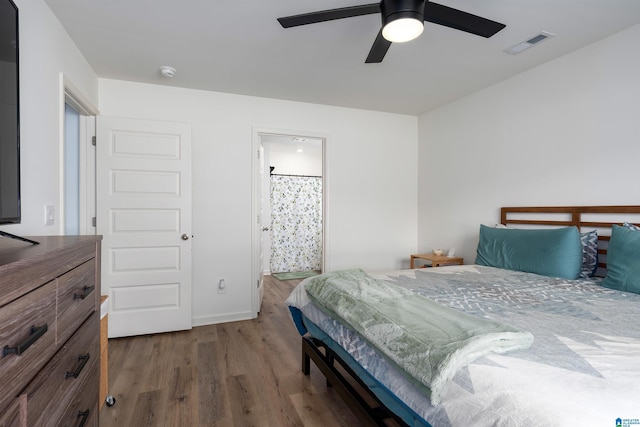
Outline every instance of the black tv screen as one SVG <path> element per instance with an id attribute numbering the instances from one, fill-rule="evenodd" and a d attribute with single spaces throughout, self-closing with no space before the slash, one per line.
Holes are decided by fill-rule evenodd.
<path id="1" fill-rule="evenodd" d="M 19 223 L 21 218 L 20 197 L 20 147 L 19 116 L 19 83 L 18 50 L 18 10 L 15 4 L 10 0 L 0 0 L 0 224 Z"/>

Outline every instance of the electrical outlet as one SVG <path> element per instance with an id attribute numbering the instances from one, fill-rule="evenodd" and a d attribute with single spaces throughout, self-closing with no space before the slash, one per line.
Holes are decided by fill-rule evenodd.
<path id="1" fill-rule="evenodd" d="M 218 284 L 218 294 L 222 294 L 226 293 L 226 284 L 224 279 L 220 279 L 219 283 Z"/>
<path id="2" fill-rule="evenodd" d="M 45 220 L 44 224 L 45 226 L 49 226 L 54 225 L 55 221 L 55 207 L 52 205 L 45 205 Z"/>

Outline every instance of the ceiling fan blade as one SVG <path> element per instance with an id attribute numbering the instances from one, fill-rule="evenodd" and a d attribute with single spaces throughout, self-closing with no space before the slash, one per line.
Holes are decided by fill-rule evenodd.
<path id="1" fill-rule="evenodd" d="M 378 34 L 371 49 L 365 62 L 366 63 L 380 63 L 383 59 L 392 43 L 385 39 L 382 35 L 382 28 Z"/>
<path id="2" fill-rule="evenodd" d="M 380 13 L 380 3 L 376 3 L 372 4 L 354 6 L 334 9 L 314 12 L 279 18 L 277 18 L 283 28 L 287 28 L 304 25 L 327 21 L 364 15 L 378 13 Z"/>
<path id="3" fill-rule="evenodd" d="M 462 11 L 428 1 L 425 4 L 424 17 L 425 21 L 445 26 L 470 33 L 488 38 L 504 28 L 506 25 Z"/>

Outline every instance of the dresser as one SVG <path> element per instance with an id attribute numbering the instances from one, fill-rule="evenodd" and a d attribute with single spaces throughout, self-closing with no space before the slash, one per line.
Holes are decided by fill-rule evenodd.
<path id="1" fill-rule="evenodd" d="M 2 389 L 0 396 L 0 426 L 49 426 L 98 427 L 99 398 L 100 278 L 100 236 L 48 236 L 29 238 L 41 243 L 34 245 L 7 238 L 0 238 L 0 382 Z"/>

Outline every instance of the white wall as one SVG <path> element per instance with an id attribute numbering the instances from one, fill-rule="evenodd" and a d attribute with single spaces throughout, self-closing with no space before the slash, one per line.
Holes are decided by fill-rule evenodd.
<path id="1" fill-rule="evenodd" d="M 249 317 L 251 308 L 251 243 L 253 222 L 251 216 L 251 193 L 252 137 L 255 129 L 292 129 L 295 135 L 327 135 L 326 149 L 327 221 L 326 228 L 326 266 L 328 270 L 356 266 L 374 269 L 392 269 L 408 265 L 408 254 L 416 249 L 417 207 L 417 117 L 169 87 L 100 79 L 100 110 L 103 115 L 188 122 L 192 124 L 193 166 L 193 307 L 194 325 Z M 219 278 L 225 278 L 228 291 L 218 295 L 216 288 Z"/>
<path id="2" fill-rule="evenodd" d="M 487 89 L 419 117 L 419 200 L 418 243 L 421 250 L 454 246 L 466 262 L 474 262 L 479 224 L 498 223 L 500 206 L 640 204 L 640 166 L 640 56 L 637 52 L 640 41 L 640 25 L 627 30 L 507 80 Z"/>
<path id="3" fill-rule="evenodd" d="M 94 104 L 98 104 L 98 78 L 43 0 L 14 0 L 19 9 L 20 101 L 21 161 L 22 224 L 2 226 L 3 231 L 20 235 L 51 235 L 62 234 L 63 222 L 58 214 L 54 226 L 44 226 L 44 204 L 54 205 L 57 214 L 61 211 L 62 122 L 64 109 L 61 82 L 61 72 Z"/>

